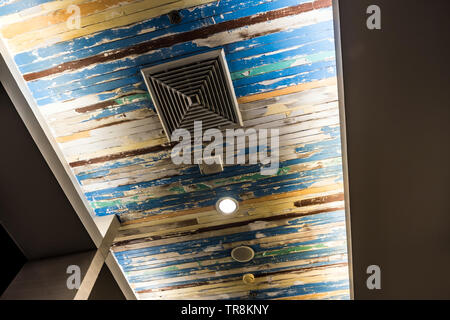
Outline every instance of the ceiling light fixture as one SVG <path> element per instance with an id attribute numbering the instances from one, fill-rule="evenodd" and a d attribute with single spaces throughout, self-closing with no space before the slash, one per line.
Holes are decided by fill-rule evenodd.
<path id="1" fill-rule="evenodd" d="M 238 210 L 238 202 L 234 199 L 230 197 L 224 197 L 219 199 L 216 203 L 216 210 L 220 213 L 224 215 L 231 215 L 237 212 Z"/>
<path id="2" fill-rule="evenodd" d="M 253 274 L 249 273 L 243 275 L 243 279 L 242 279 L 245 284 L 251 284 L 255 282 L 255 278 Z"/>
<path id="3" fill-rule="evenodd" d="M 253 249 L 251 247 L 247 246 L 238 246 L 231 251 L 231 256 L 234 260 L 242 263 L 251 261 L 254 257 L 255 254 Z"/>

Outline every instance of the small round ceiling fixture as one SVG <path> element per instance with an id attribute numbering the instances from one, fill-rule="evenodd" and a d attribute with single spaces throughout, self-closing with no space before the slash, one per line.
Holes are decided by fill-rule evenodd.
<path id="1" fill-rule="evenodd" d="M 254 257 L 254 251 L 251 247 L 245 246 L 238 246 L 231 251 L 231 256 L 235 261 L 242 262 L 247 262 L 253 259 Z"/>
<path id="2" fill-rule="evenodd" d="M 220 213 L 224 215 L 231 215 L 237 212 L 239 207 L 238 202 L 234 199 L 230 197 L 224 197 L 219 199 L 216 203 L 216 210 Z"/>
<path id="3" fill-rule="evenodd" d="M 255 278 L 253 274 L 249 273 L 245 274 L 244 274 L 242 279 L 245 284 L 251 284 L 255 282 Z"/>

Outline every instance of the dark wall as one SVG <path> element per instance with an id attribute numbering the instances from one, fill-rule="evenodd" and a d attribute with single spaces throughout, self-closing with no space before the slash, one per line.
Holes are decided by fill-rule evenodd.
<path id="1" fill-rule="evenodd" d="M 0 220 L 3 226 L 14 240 L 28 260 L 54 256 L 95 249 L 96 247 L 44 159 L 3 87 L 0 84 L 0 135 L 2 143 L 0 157 Z M 1 263 L 9 263 L 7 259 Z"/>
<path id="2" fill-rule="evenodd" d="M 424 0 L 392 1 L 340 0 L 340 10 L 347 135 L 355 299 L 428 298 L 450 298 L 450 150 L 450 65 L 449 61 L 450 1 Z M 370 31 L 366 27 L 366 7 L 376 3 L 381 9 L 381 30 Z M 380 265 L 381 271 L 381 290 L 368 290 L 366 286 L 366 267 L 372 264 Z"/>
<path id="3" fill-rule="evenodd" d="M 89 300 L 125 300 L 125 297 L 106 264 L 104 264 L 97 279 L 93 288 L 89 296 Z"/>
<path id="4" fill-rule="evenodd" d="M 72 265 L 80 267 L 80 280 L 83 281 L 87 277 L 91 279 L 95 276 L 95 271 L 89 272 L 89 268 L 92 264 L 93 259 L 96 253 L 96 249 L 88 251 L 44 259 L 28 261 L 22 268 L 0 298 L 2 300 L 73 300 L 80 291 L 68 288 L 67 282 L 70 275 L 67 272 L 67 268 Z"/>

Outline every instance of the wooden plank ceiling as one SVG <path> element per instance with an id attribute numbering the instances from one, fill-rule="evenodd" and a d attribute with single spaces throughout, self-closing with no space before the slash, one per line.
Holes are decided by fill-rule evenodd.
<path id="1" fill-rule="evenodd" d="M 7 47 L 54 136 L 96 215 L 117 214 L 122 222 L 121 230 L 112 249 L 132 286 L 141 299 L 189 298 L 194 299 L 267 299 L 295 299 L 348 298 L 349 294 L 334 45 L 331 0 L 220 0 L 92 0 L 1 0 L 0 5 L 0 33 Z M 218 48 L 224 49 L 246 128 L 280 128 L 280 168 L 275 176 L 264 176 L 259 173 L 259 165 L 228 165 L 221 174 L 202 176 L 196 166 L 174 165 L 170 159 L 170 150 L 139 71 L 145 67 Z M 240 201 L 240 213 L 233 218 L 218 216 L 213 207 L 217 199 L 225 195 L 233 196 Z M 230 257 L 230 250 L 240 244 L 250 245 L 255 251 L 255 259 L 247 263 L 234 262 Z M 69 5 L 77 5 L 81 12 L 80 27 L 73 29 L 67 21 L 74 13 L 67 11 Z M 178 9 L 183 20 L 177 24 L 171 24 L 166 13 Z M 248 286 L 241 280 L 244 273 L 254 273 L 256 282 Z"/>

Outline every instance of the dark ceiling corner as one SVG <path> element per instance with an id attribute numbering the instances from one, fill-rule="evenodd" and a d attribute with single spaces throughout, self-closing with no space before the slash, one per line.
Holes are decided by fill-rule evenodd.
<path id="1" fill-rule="evenodd" d="M 0 297 L 6 289 L 17 274 L 20 270 L 27 260 L 26 258 L 20 249 L 9 235 L 2 225 L 0 223 L 0 242 L 2 246 L 3 255 L 8 258 L 2 261 L 2 276 L 0 279 Z"/>

